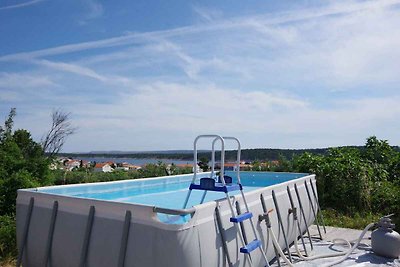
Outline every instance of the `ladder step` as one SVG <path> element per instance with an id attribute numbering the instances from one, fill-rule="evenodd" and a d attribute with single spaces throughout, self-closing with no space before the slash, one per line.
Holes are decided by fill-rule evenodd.
<path id="1" fill-rule="evenodd" d="M 249 219 L 253 217 L 253 214 L 250 212 L 246 212 L 242 214 L 241 214 L 236 217 L 232 217 L 230 218 L 230 222 L 237 223 L 239 223 L 245 220 Z"/>
<path id="2" fill-rule="evenodd" d="M 240 184 L 232 184 L 224 186 L 222 185 L 224 184 L 216 183 L 212 186 L 208 185 L 207 186 L 199 184 L 191 184 L 189 188 L 191 190 L 203 190 L 221 192 L 227 192 L 239 190 L 242 190 L 242 185 Z"/>
<path id="3" fill-rule="evenodd" d="M 243 253 L 247 253 L 247 254 L 251 252 L 259 247 L 261 247 L 261 241 L 256 239 L 252 241 L 245 246 L 241 248 L 240 247 L 240 252 Z"/>

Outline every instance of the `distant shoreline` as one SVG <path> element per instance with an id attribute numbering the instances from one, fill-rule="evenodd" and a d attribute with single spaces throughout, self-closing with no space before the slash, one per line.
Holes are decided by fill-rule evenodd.
<path id="1" fill-rule="evenodd" d="M 164 159 L 146 158 L 141 159 L 135 158 L 113 157 L 87 157 L 77 156 L 72 158 L 74 158 L 74 159 L 100 163 L 101 162 L 111 162 L 109 161 L 116 163 L 127 163 L 136 165 L 141 166 L 148 164 L 156 164 L 161 161 L 163 163 L 168 164 L 172 164 L 172 163 L 176 165 L 179 164 L 193 164 L 193 159 L 189 160 Z"/>
<path id="2" fill-rule="evenodd" d="M 193 153 L 189 150 L 176 151 L 154 151 L 133 153 L 131 152 L 120 152 L 114 153 L 110 152 L 92 153 L 94 152 L 84 153 L 61 153 L 58 155 L 62 156 L 76 158 L 84 157 L 91 158 L 114 158 L 139 159 L 175 160 L 184 161 L 193 161 Z M 242 159 L 251 161 L 258 160 L 268 160 L 266 161 L 278 160 L 283 157 L 287 159 L 291 159 L 296 155 L 302 154 L 306 152 L 314 154 L 324 155 L 328 153 L 329 148 L 303 149 L 283 149 L 261 148 L 256 149 L 242 149 L 241 151 Z M 237 151 L 235 150 L 230 150 L 225 153 L 226 160 L 235 160 Z M 198 155 L 199 159 L 203 157 L 210 159 L 211 152 L 202 150 Z M 364 146 L 345 146 L 348 148 L 354 148 L 362 150 Z M 397 151 L 400 151 L 400 146 L 393 146 L 392 148 Z M 217 157 L 219 157 L 219 152 L 217 152 Z"/>

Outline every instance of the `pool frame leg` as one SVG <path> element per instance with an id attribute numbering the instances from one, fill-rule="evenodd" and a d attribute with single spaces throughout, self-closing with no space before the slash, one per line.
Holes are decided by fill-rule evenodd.
<path id="1" fill-rule="evenodd" d="M 51 252 L 53 239 L 55 227 L 56 220 L 58 212 L 58 201 L 54 201 L 53 206 L 52 213 L 49 230 L 47 243 L 46 246 L 45 262 L 45 266 L 51 266 Z"/>
<path id="2" fill-rule="evenodd" d="M 28 211 L 24 227 L 24 230 L 22 240 L 20 246 L 18 250 L 19 252 L 16 265 L 18 267 L 22 266 L 21 265 L 23 254 L 28 236 L 31 218 L 33 210 L 34 204 L 34 198 L 32 197 L 31 196 L 28 207 Z"/>
<path id="3" fill-rule="evenodd" d="M 268 210 L 266 206 L 263 194 L 261 192 L 260 197 L 260 198 L 264 214 L 268 214 Z M 278 265 L 278 267 L 281 267 L 280 258 L 280 256 L 274 244 L 273 245 L 276 257 L 275 255 L 275 257 L 277 261 Z M 267 228 L 270 228 L 271 225 L 270 224 L 267 220 L 266 223 Z"/>
<path id="4" fill-rule="evenodd" d="M 95 211 L 95 207 L 94 206 L 90 206 L 90 208 L 87 222 L 86 226 L 85 237 L 84 235 L 83 245 L 81 253 L 81 257 L 79 266 L 81 267 L 85 267 L 87 262 L 87 257 L 90 241 L 91 234 L 94 218 Z"/>
<path id="5" fill-rule="evenodd" d="M 293 261 L 289 247 L 289 245 L 284 227 L 282 220 L 281 214 L 280 212 L 278 203 L 276 197 L 275 192 L 276 191 L 272 190 L 272 196 L 278 219 L 278 222 L 282 231 L 282 232 L 284 239 L 286 247 L 285 250 L 287 251 L 289 260 L 290 262 L 294 262 Z"/>
<path id="6" fill-rule="evenodd" d="M 315 209 L 311 196 L 311 195 L 308 188 L 307 182 L 305 179 L 304 183 L 306 190 L 308 198 L 310 203 L 311 209 L 315 218 L 315 220 L 317 227 L 318 232 L 321 240 L 323 240 L 322 234 L 320 228 L 319 222 Z"/>
<path id="7" fill-rule="evenodd" d="M 226 242 L 226 239 L 222 223 L 221 217 L 218 205 L 215 210 L 216 218 L 218 229 L 219 230 L 222 243 L 223 250 L 225 253 L 228 263 L 229 266 L 232 267 L 234 267 L 233 266 L 228 249 Z"/>
<path id="8" fill-rule="evenodd" d="M 131 211 L 127 210 L 125 214 L 125 217 L 123 229 L 122 233 L 120 250 L 118 262 L 118 267 L 124 267 L 125 263 L 126 252 L 127 248 L 128 240 L 130 229 L 131 220 L 132 214 L 131 216 Z"/>
<path id="9" fill-rule="evenodd" d="M 299 221 L 300 220 L 296 220 L 297 222 L 298 234 L 299 234 L 301 239 L 302 245 L 304 249 L 306 256 L 308 256 L 308 252 L 305 244 L 303 236 L 303 232 L 301 231 L 301 227 Z M 293 199 L 291 195 L 290 188 L 291 187 L 287 186 L 287 191 L 289 199 L 292 209 L 292 210 L 296 208 L 295 207 Z M 297 242 L 298 237 L 295 238 L 297 239 L 293 242 Z"/>
<path id="10" fill-rule="evenodd" d="M 321 208 L 320 206 L 318 197 L 315 190 L 311 179 L 309 180 L 310 184 L 313 194 L 315 200 L 317 204 L 318 213 L 320 214 L 322 226 L 323 226 L 324 232 L 326 235 L 326 229 L 324 219 Z"/>
<path id="11" fill-rule="evenodd" d="M 309 242 L 310 242 L 311 250 L 313 250 L 313 244 L 311 236 L 309 230 L 306 218 L 303 207 L 301 200 L 300 195 L 298 191 L 297 184 L 295 183 L 294 185 L 295 191 L 298 201 L 301 213 L 306 226 Z"/>

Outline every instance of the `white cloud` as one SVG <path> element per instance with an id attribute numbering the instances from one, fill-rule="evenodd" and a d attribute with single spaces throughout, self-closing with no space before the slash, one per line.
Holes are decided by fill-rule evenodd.
<path id="1" fill-rule="evenodd" d="M 33 1 L 28 1 L 17 4 L 5 6 L 0 6 L 0 12 L 1 10 L 14 9 L 21 8 L 37 4 L 38 3 L 45 1 L 43 0 L 31 0 Z"/>
<path id="2" fill-rule="evenodd" d="M 191 137 L 201 133 L 215 133 L 237 135 L 242 139 L 246 147 L 268 146 L 273 147 L 308 147 L 362 143 L 367 136 L 376 134 L 382 138 L 387 138 L 396 144 L 400 141 L 393 130 L 397 127 L 394 123 L 400 115 L 399 98 L 366 98 L 338 103 L 329 109 L 321 109 L 312 104 L 293 97 L 283 96 L 258 91 L 248 92 L 219 88 L 212 86 L 198 88 L 187 85 L 156 83 L 151 85 L 143 86 L 135 93 L 121 95 L 114 104 L 84 104 L 85 108 L 77 106 L 75 110 L 80 110 L 78 122 L 82 136 L 94 136 L 101 135 L 107 142 L 108 147 L 124 150 L 137 149 L 154 149 L 152 138 L 157 140 L 157 148 L 162 149 L 183 148 L 190 149 Z M 97 146 L 97 141 L 87 139 L 85 143 L 86 149 Z"/>
<path id="3" fill-rule="evenodd" d="M 0 85 L 18 86 L 52 83 L 49 77 L 70 91 L 67 96 L 49 92 L 45 101 L 40 101 L 23 120 L 29 124 L 36 116 L 43 119 L 43 112 L 50 112 L 52 107 L 61 106 L 74 112 L 80 132 L 68 145 L 69 151 L 101 149 L 137 150 L 142 149 L 190 148 L 191 140 L 196 134 L 211 132 L 240 136 L 246 147 L 268 146 L 277 147 L 309 147 L 350 144 L 360 142 L 369 135 L 375 134 L 394 143 L 399 144 L 397 120 L 400 115 L 399 105 L 400 95 L 398 91 L 400 62 L 400 10 L 393 6 L 400 1 L 340 1 L 321 8 L 297 10 L 284 13 L 255 15 L 230 19 L 217 19 L 206 12 L 202 18 L 213 22 L 155 32 L 135 33 L 108 39 L 0 57 L 0 62 L 12 61 L 34 63 L 34 72 L 25 75 L 33 78 L 8 77 L 15 74 L 0 75 Z M 60 61 L 48 57 L 75 52 L 75 61 Z M 43 129 L 43 122 L 36 121 L 33 129 Z M 2 97 L 9 100 L 17 97 L 9 92 Z M 90 93 L 84 93 L 85 88 L 91 88 Z M 105 47 L 115 48 L 104 51 Z M 167 140 L 163 144 L 161 136 Z"/>
<path id="4" fill-rule="evenodd" d="M 98 18 L 104 15 L 104 8 L 102 4 L 99 1 L 95 0 L 87 0 L 82 2 L 83 3 L 86 5 L 87 11 L 83 18 L 79 20 L 79 24 L 84 25 L 88 23 L 90 21 Z"/>
<path id="5" fill-rule="evenodd" d="M 246 29 L 249 25 L 253 25 L 255 20 L 261 22 L 265 25 L 277 25 L 294 23 L 314 19 L 345 14 L 351 14 L 366 10 L 374 10 L 377 8 L 387 8 L 400 3 L 400 0 L 383 0 L 378 2 L 374 1 L 358 2 L 352 2 L 344 1 L 339 4 L 331 5 L 323 8 L 313 9 L 296 10 L 291 12 L 276 14 L 278 15 L 270 14 L 250 17 L 241 17 L 234 19 L 223 19 L 210 24 L 189 26 L 166 30 L 140 33 L 129 33 L 123 36 L 116 37 L 95 41 L 67 45 L 30 52 L 11 54 L 0 57 L 0 61 L 19 60 L 55 55 L 100 48 L 126 45 L 131 44 L 142 43 L 149 38 L 170 38 L 193 34 L 215 31 L 221 31 L 233 29 Z"/>
<path id="6" fill-rule="evenodd" d="M 37 61 L 33 61 L 34 63 L 47 67 L 58 70 L 72 73 L 83 76 L 89 77 L 103 82 L 107 80 L 105 77 L 88 68 L 73 64 L 61 62 L 54 62 L 47 60 L 39 60 Z"/>
<path id="7" fill-rule="evenodd" d="M 221 18 L 222 14 L 222 12 L 221 11 L 216 9 L 203 7 L 199 6 L 195 6 L 194 5 L 193 10 L 203 21 L 207 22 L 211 22 L 216 20 L 217 19 Z"/>
<path id="8" fill-rule="evenodd" d="M 0 88 L 6 88 L 10 89 L 17 88 L 27 88 L 42 87 L 55 86 L 56 84 L 47 76 L 19 73 L 13 73 L 1 72 L 0 75 Z"/>

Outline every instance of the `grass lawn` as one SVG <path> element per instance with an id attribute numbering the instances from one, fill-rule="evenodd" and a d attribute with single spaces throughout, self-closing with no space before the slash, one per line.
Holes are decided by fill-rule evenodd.
<path id="1" fill-rule="evenodd" d="M 357 212 L 350 214 L 345 214 L 332 209 L 326 209 L 321 211 L 322 212 L 326 226 L 331 226 L 345 228 L 358 229 L 363 230 L 370 222 L 376 222 L 384 215 L 380 214 L 366 213 L 361 213 Z"/>

